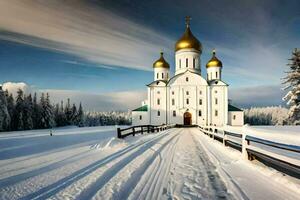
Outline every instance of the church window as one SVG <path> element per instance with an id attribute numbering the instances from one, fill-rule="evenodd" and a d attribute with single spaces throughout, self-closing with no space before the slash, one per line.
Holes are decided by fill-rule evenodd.
<path id="1" fill-rule="evenodd" d="M 181 59 L 179 59 L 179 68 L 181 68 Z"/>
<path id="2" fill-rule="evenodd" d="M 216 72 L 216 80 L 218 77 L 218 72 Z"/>
<path id="3" fill-rule="evenodd" d="M 188 66 L 188 58 L 186 58 L 186 69 Z"/>
<path id="4" fill-rule="evenodd" d="M 217 94 L 217 90 L 215 90 L 216 95 Z"/>
<path id="5" fill-rule="evenodd" d="M 172 95 L 174 95 L 174 91 L 172 91 Z"/>
<path id="6" fill-rule="evenodd" d="M 189 99 L 186 99 L 186 104 L 189 104 Z"/>
<path id="7" fill-rule="evenodd" d="M 199 117 L 203 116 L 202 115 L 202 111 L 200 109 L 198 112 Z"/>
<path id="8" fill-rule="evenodd" d="M 176 111 L 174 109 L 173 113 L 173 117 L 176 117 Z"/>
<path id="9" fill-rule="evenodd" d="M 157 105 L 160 105 L 160 99 L 157 99 Z"/>
<path id="10" fill-rule="evenodd" d="M 139 119 L 142 120 L 142 115 L 141 116 L 140 114 Z"/>
<path id="11" fill-rule="evenodd" d="M 217 118 L 218 114 L 218 110 L 215 110 L 215 115 Z"/>
<path id="12" fill-rule="evenodd" d="M 200 95 L 202 95 L 202 91 L 200 90 L 199 94 L 200 92 Z"/>
<path id="13" fill-rule="evenodd" d="M 186 82 L 190 81 L 189 80 L 188 76 L 187 78 L 186 76 Z"/>
<path id="14" fill-rule="evenodd" d="M 162 79 L 164 79 L 164 73 L 162 73 Z"/>
<path id="15" fill-rule="evenodd" d="M 199 105 L 202 105 L 202 99 L 199 99 Z"/>
<path id="16" fill-rule="evenodd" d="M 158 111 L 157 114 L 157 116 L 160 116 L 160 111 Z"/>
<path id="17" fill-rule="evenodd" d="M 189 91 L 186 91 L 186 95 L 189 95 Z"/>
<path id="18" fill-rule="evenodd" d="M 159 77 L 159 73 L 157 73 L 157 80 Z"/>
<path id="19" fill-rule="evenodd" d="M 218 102 L 218 99 L 216 97 L 215 99 L 215 103 L 217 106 Z"/>
<path id="20" fill-rule="evenodd" d="M 160 94 L 160 91 L 157 91 L 157 94 Z"/>
<path id="21" fill-rule="evenodd" d="M 233 115 L 233 120 L 237 119 L 236 118 L 236 115 Z"/>
<path id="22" fill-rule="evenodd" d="M 195 58 L 193 58 L 193 68 L 195 68 Z"/>
<path id="23" fill-rule="evenodd" d="M 175 99 L 172 99 L 172 105 L 175 105 Z"/>

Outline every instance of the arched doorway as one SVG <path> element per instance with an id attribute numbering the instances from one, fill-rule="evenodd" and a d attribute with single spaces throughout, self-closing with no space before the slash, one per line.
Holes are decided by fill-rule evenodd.
<path id="1" fill-rule="evenodd" d="M 184 125 L 191 125 L 192 123 L 192 117 L 191 113 L 187 112 L 185 112 L 184 115 Z"/>

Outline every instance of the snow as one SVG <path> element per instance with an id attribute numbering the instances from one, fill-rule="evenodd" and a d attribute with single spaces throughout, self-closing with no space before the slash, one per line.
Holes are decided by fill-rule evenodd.
<path id="1" fill-rule="evenodd" d="M 241 153 L 228 148 L 206 136 L 198 128 L 170 129 L 159 133 L 129 137 L 123 140 L 116 138 L 116 126 L 81 128 L 73 127 L 53 129 L 53 136 L 49 136 L 49 130 L 24 131 L 0 134 L 0 199 L 108 199 L 243 199 L 297 199 L 300 194 L 299 180 L 286 176 L 257 162 L 246 161 L 241 158 Z"/>

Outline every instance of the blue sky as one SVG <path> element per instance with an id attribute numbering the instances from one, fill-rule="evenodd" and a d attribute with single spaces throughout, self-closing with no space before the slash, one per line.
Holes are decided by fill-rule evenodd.
<path id="1" fill-rule="evenodd" d="M 192 18 L 191 27 L 194 34 L 203 44 L 202 67 L 203 72 L 213 48 L 217 48 L 217 57 L 223 61 L 223 78 L 230 86 L 230 96 L 236 104 L 242 107 L 273 105 L 281 104 L 282 93 L 280 83 L 286 69 L 285 65 L 293 49 L 300 46 L 300 2 L 296 0 L 284 1 L 279 0 L 223 1 L 196 0 L 190 1 L 122 1 L 70 0 L 62 1 L 56 0 L 50 1 L 44 0 L 40 1 L 30 0 L 25 3 L 15 0 L 0 3 L 0 83 L 11 82 L 15 83 L 22 82 L 26 83 L 31 91 L 46 91 L 51 93 L 55 102 L 71 96 L 74 101 L 82 101 L 87 109 L 96 110 L 120 109 L 124 110 L 133 108 L 139 105 L 139 101 L 145 98 L 146 84 L 152 81 L 152 64 L 158 57 L 161 50 L 165 51 L 166 58 L 174 69 L 174 44 L 184 31 L 184 17 L 189 14 Z"/>

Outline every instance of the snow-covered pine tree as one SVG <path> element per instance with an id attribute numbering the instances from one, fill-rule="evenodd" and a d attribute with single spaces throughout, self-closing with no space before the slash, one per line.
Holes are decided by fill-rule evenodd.
<path id="1" fill-rule="evenodd" d="M 33 113 L 33 101 L 32 96 L 30 93 L 29 95 L 24 97 L 24 103 L 23 116 L 23 120 L 24 128 L 25 130 L 29 130 L 33 129 L 33 121 L 32 117 Z"/>
<path id="2" fill-rule="evenodd" d="M 72 114 L 71 123 L 72 125 L 76 125 L 76 124 L 77 118 L 76 120 L 77 116 L 77 108 L 75 104 L 74 103 L 71 110 Z"/>
<path id="3" fill-rule="evenodd" d="M 288 62 L 289 71 L 285 72 L 287 73 L 286 77 L 284 77 L 284 81 L 283 84 L 286 85 L 285 90 L 288 90 L 287 94 L 283 97 L 283 101 L 287 101 L 287 105 L 289 106 L 288 121 L 287 123 L 295 125 L 300 125 L 300 51 L 296 48 L 292 53 L 292 59 L 291 57 L 289 64 Z"/>
<path id="4" fill-rule="evenodd" d="M 2 86 L 0 86 L 0 131 L 3 131 L 8 130 L 10 122 L 10 118 L 7 107 L 7 103 L 5 94 L 3 90 L 2 91 Z"/>
<path id="5" fill-rule="evenodd" d="M 48 92 L 45 97 L 44 93 L 42 93 L 40 102 L 41 112 L 41 128 L 51 128 L 55 126 L 55 122 L 54 118 L 52 105 L 50 103 L 50 98 Z"/>
<path id="6" fill-rule="evenodd" d="M 81 102 L 80 102 L 77 114 L 76 121 L 76 125 L 80 127 L 83 127 L 84 125 L 84 114 Z"/>
<path id="7" fill-rule="evenodd" d="M 71 125 L 72 123 L 72 112 L 70 104 L 70 100 L 68 97 L 67 102 L 67 104 L 66 104 L 64 112 L 66 117 L 66 125 Z"/>
<path id="8" fill-rule="evenodd" d="M 24 94 L 22 90 L 18 88 L 16 100 L 16 104 L 14 112 L 14 119 L 13 128 L 16 130 L 24 130 L 23 118 L 24 104 Z"/>
<path id="9" fill-rule="evenodd" d="M 41 124 L 41 110 L 40 105 L 37 101 L 37 95 L 38 94 L 34 93 L 33 102 L 33 110 L 32 114 L 33 128 L 36 129 L 40 128 Z"/>

